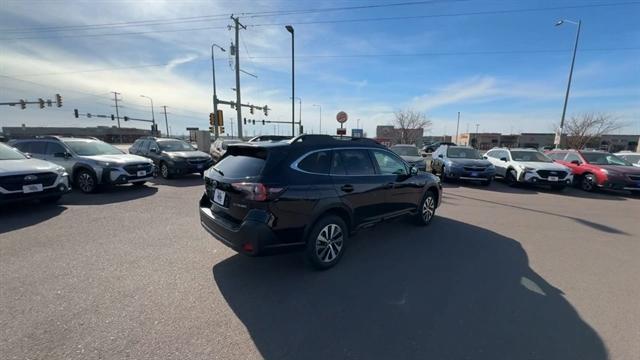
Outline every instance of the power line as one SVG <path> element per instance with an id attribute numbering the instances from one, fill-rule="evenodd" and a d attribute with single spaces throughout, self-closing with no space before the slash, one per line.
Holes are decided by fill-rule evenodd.
<path id="1" fill-rule="evenodd" d="M 445 14 L 436 14 L 384 17 L 364 18 L 360 18 L 333 20 L 320 20 L 279 23 L 262 23 L 246 25 L 253 27 L 293 25 L 328 24 L 343 23 L 366 22 L 385 21 L 412 20 L 430 18 L 467 16 L 490 15 L 512 14 L 517 13 L 550 11 L 557 10 L 591 8 L 619 6 L 636 5 L 640 4 L 640 1 L 630 1 L 625 2 L 594 4 L 574 5 L 534 8 L 465 12 Z M 212 26 L 207 27 L 155 30 L 132 32 L 100 33 L 101 34 L 80 34 L 52 36 L 33 36 L 6 38 L 0 38 L 0 41 L 26 40 L 33 39 L 62 38 L 105 37 L 114 36 L 141 35 L 155 33 L 165 33 L 191 31 L 200 31 L 218 29 L 225 29 L 228 27 L 218 27 Z M 278 16 L 274 14 L 266 14 L 263 16 Z M 454 1 L 466 1 L 464 0 L 451 0 Z M 312 11 L 319 11 L 318 8 Z"/>

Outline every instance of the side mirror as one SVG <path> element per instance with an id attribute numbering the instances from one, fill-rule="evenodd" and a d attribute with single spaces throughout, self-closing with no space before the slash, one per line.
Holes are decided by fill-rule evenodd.
<path id="1" fill-rule="evenodd" d="M 507 162 L 508 161 L 506 157 L 501 157 L 500 160 L 504 162 Z"/>
<path id="2" fill-rule="evenodd" d="M 488 160 L 488 157 L 486 156 L 482 156 L 483 159 Z"/>
<path id="3" fill-rule="evenodd" d="M 158 149 L 156 148 L 151 148 L 149 151 L 153 153 L 158 153 Z"/>
<path id="4" fill-rule="evenodd" d="M 578 166 L 580 165 L 580 161 L 576 160 L 572 160 L 574 161 L 571 161 L 571 163 Z"/>
<path id="5" fill-rule="evenodd" d="M 439 154 L 438 157 L 439 158 L 443 158 L 443 154 Z"/>
<path id="6" fill-rule="evenodd" d="M 422 158 L 423 157 L 427 157 L 427 154 L 425 153 L 421 153 Z"/>
<path id="7" fill-rule="evenodd" d="M 24 153 L 25 156 L 30 159 L 31 157 L 32 159 L 32 154 L 30 153 Z"/>
<path id="8" fill-rule="evenodd" d="M 411 166 L 410 169 L 410 175 L 416 175 L 418 174 L 418 170 L 415 166 Z"/>

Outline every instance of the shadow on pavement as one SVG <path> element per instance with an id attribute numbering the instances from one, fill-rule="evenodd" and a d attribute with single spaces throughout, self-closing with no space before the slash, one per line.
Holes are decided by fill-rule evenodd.
<path id="1" fill-rule="evenodd" d="M 59 215 L 66 210 L 66 207 L 56 204 L 49 204 L 32 201 L 34 202 L 17 203 L 8 205 L 4 207 L 0 207 L 0 234 L 31 226 L 53 218 Z"/>
<path id="2" fill-rule="evenodd" d="M 165 179 L 161 177 L 158 177 L 150 181 L 152 184 L 176 187 L 181 187 L 204 186 L 204 181 L 202 177 L 198 174 L 189 174 L 175 177 L 170 179 Z"/>
<path id="3" fill-rule="evenodd" d="M 300 254 L 259 258 L 236 255 L 212 267 L 214 280 L 231 308 L 248 330 L 257 348 L 265 359 L 542 359 L 607 359 L 607 351 L 599 336 L 577 313 L 559 289 L 555 288 L 530 268 L 526 253 L 517 241 L 479 227 L 440 217 L 427 228 L 409 226 L 404 222 L 381 225 L 352 239 L 349 251 L 336 268 L 322 272 L 309 271 Z"/>
<path id="4" fill-rule="evenodd" d="M 131 185 L 120 185 L 101 188 L 97 193 L 85 194 L 76 189 L 69 194 L 65 195 L 60 201 L 61 204 L 66 205 L 100 205 L 124 202 L 138 199 L 154 195 L 159 190 L 155 187 L 145 185 L 138 187 Z"/>

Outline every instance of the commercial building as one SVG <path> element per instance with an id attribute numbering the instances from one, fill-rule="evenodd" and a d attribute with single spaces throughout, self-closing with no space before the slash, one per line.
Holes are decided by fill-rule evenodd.
<path id="1" fill-rule="evenodd" d="M 396 128 L 392 125 L 380 125 L 376 127 L 376 140 L 381 143 L 389 146 L 403 142 L 402 140 L 403 138 L 408 139 L 414 139 L 412 142 L 411 140 L 408 142 L 414 144 L 417 146 L 422 146 L 422 141 L 423 137 L 424 129 L 402 129 Z M 405 132 L 404 137 L 403 135 L 403 131 Z"/>
<path id="2" fill-rule="evenodd" d="M 481 150 L 487 150 L 497 146 L 513 148 L 515 147 L 528 148 L 546 148 L 554 147 L 555 134 L 551 133 L 527 133 L 504 135 L 497 133 L 464 133 L 459 135 L 456 143 L 462 145 L 469 145 L 477 148 Z M 616 134 L 608 134 L 594 139 L 586 145 L 587 148 L 597 149 L 606 151 L 615 152 L 626 150 L 634 150 L 638 148 L 639 136 L 634 134 L 630 135 Z M 563 142 L 565 145 L 570 138 L 563 134 Z"/>
<path id="3" fill-rule="evenodd" d="M 137 128 L 123 128 L 102 126 L 94 127 L 29 127 L 24 126 L 20 127 L 2 127 L 4 135 L 9 139 L 31 138 L 37 136 L 54 135 L 76 137 L 94 137 L 109 143 L 132 143 L 138 138 L 146 136 L 151 136 L 151 131 Z"/>

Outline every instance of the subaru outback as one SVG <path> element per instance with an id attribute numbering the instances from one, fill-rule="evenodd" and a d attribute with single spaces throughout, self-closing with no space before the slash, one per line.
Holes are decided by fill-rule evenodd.
<path id="1" fill-rule="evenodd" d="M 429 173 L 419 172 L 386 147 L 373 140 L 364 138 L 336 138 L 326 135 L 302 135 L 288 141 L 245 143 L 230 145 L 222 159 L 205 173 L 205 191 L 199 203 L 201 225 L 217 239 L 238 252 L 249 255 L 267 254 L 286 249 L 304 250 L 308 259 L 315 268 L 325 269 L 335 265 L 345 252 L 349 237 L 359 230 L 393 218 L 405 215 L 413 216 L 418 224 L 429 225 L 442 198 L 442 189 L 438 178 Z"/>

